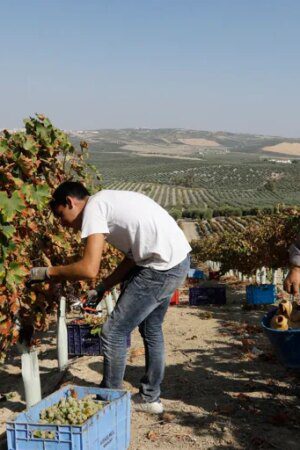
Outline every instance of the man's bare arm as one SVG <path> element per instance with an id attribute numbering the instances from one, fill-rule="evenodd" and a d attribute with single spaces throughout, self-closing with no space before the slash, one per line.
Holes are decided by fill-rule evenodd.
<path id="1" fill-rule="evenodd" d="M 57 280 L 76 280 L 91 279 L 95 278 L 98 274 L 100 266 L 105 240 L 103 234 L 97 233 L 99 234 L 94 234 L 87 237 L 86 245 L 84 251 L 83 257 L 80 261 L 64 266 L 54 266 L 48 268 L 48 274 L 50 277 L 50 279 Z"/>
<path id="2" fill-rule="evenodd" d="M 284 289 L 289 293 L 295 295 L 299 295 L 300 289 L 300 267 L 294 266 L 295 267 L 291 267 L 289 272 L 285 280 L 284 281 Z"/>
<path id="3" fill-rule="evenodd" d="M 284 289 L 288 292 L 294 295 L 299 295 L 300 289 L 300 233 L 296 239 L 294 243 L 290 246 L 289 251 L 290 270 L 284 282 Z"/>
<path id="4" fill-rule="evenodd" d="M 135 262 L 131 259 L 125 257 L 111 275 L 110 275 L 104 280 L 102 282 L 106 290 L 110 289 L 124 280 L 130 271 L 136 266 Z"/>

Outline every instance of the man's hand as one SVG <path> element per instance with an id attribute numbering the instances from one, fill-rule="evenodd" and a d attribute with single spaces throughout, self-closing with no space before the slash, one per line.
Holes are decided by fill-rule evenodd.
<path id="1" fill-rule="evenodd" d="M 42 282 L 50 279 L 50 278 L 48 274 L 48 267 L 35 267 L 30 270 L 29 281 L 28 279 L 29 283 Z"/>
<path id="2" fill-rule="evenodd" d="M 285 280 L 284 281 L 284 289 L 289 293 L 293 295 L 299 295 L 300 285 L 300 267 L 292 267 L 289 272 Z"/>
<path id="3" fill-rule="evenodd" d="M 84 309 L 86 307 L 90 308 L 95 309 L 97 306 L 101 301 L 102 300 L 105 293 L 105 289 L 103 284 L 102 283 L 95 288 L 97 289 L 89 290 L 87 293 L 87 300 L 84 305 Z"/>

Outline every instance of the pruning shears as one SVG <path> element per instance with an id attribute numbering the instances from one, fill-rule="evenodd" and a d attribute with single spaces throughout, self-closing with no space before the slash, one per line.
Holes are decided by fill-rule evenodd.
<path id="1" fill-rule="evenodd" d="M 94 307 L 88 305 L 88 300 L 87 296 L 84 296 L 80 301 L 80 307 L 82 311 L 83 312 L 92 314 L 96 314 L 100 312 L 96 309 L 97 305 Z"/>
<path id="2" fill-rule="evenodd" d="M 80 299 L 79 299 L 75 302 L 72 303 L 72 307 L 78 308 L 82 313 L 94 314 L 98 314 L 101 313 L 101 310 L 96 309 L 98 304 L 101 302 L 98 302 L 95 307 L 88 304 L 88 298 L 89 297 L 85 296 Z"/>

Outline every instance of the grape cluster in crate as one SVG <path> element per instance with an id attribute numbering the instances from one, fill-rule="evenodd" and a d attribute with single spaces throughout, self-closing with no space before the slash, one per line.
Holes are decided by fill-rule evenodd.
<path id="1" fill-rule="evenodd" d="M 62 398 L 59 402 L 43 410 L 40 414 L 41 424 L 52 424 L 61 425 L 65 424 L 74 425 L 81 425 L 90 417 L 103 408 L 105 402 L 96 401 L 91 395 L 87 396 L 82 399 L 78 399 L 75 391 L 70 391 L 70 395 L 66 398 Z"/>

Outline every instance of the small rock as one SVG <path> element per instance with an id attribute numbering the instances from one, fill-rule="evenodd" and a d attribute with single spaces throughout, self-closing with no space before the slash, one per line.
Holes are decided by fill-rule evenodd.
<path id="1" fill-rule="evenodd" d="M 156 433 L 152 430 L 150 430 L 146 435 L 147 439 L 148 439 L 153 442 L 158 440 L 158 434 Z"/>
<path id="2" fill-rule="evenodd" d="M 174 421 L 176 417 L 174 414 L 168 413 L 166 412 L 162 414 L 162 420 L 165 422 L 169 423 Z"/>

